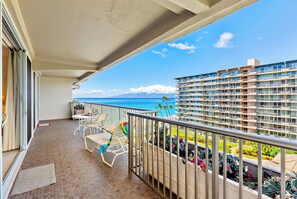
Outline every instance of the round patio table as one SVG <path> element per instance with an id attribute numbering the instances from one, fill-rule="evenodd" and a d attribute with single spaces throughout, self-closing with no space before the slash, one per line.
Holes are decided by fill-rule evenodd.
<path id="1" fill-rule="evenodd" d="M 85 122 L 87 119 L 91 119 L 93 117 L 90 115 L 76 114 L 78 115 L 73 115 L 72 117 L 73 121 L 75 119 L 79 120 L 78 125 L 78 126 L 74 131 L 74 136 L 78 130 L 79 132 L 82 126 L 83 127 L 85 123 Z"/>

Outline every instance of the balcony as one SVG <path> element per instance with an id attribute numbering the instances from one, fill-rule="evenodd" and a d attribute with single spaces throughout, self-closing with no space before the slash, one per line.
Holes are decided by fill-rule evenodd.
<path id="1" fill-rule="evenodd" d="M 141 180 L 133 175 L 128 178 L 128 169 L 134 173 L 137 168 L 153 185 L 157 182 L 156 188 L 160 193 L 159 188 L 164 189 L 169 196 L 174 190 L 173 186 L 168 188 L 165 180 L 161 183 L 158 178 L 154 180 L 154 171 L 150 174 L 149 169 L 145 170 L 144 164 L 134 164 L 132 157 L 140 155 L 150 155 L 141 147 L 149 144 L 149 138 L 138 143 L 138 137 L 131 136 L 130 149 L 134 149 L 136 153 L 129 156 L 122 156 L 112 169 L 106 168 L 99 159 L 97 152 L 91 155 L 84 150 L 81 135 L 71 136 L 78 122 L 69 120 L 50 121 L 51 126 L 37 128 L 35 136 L 31 139 L 39 120 L 68 118 L 68 103 L 72 96 L 72 88 L 78 88 L 80 83 L 121 61 L 142 51 L 161 41 L 169 42 L 223 17 L 254 2 L 254 0 L 181 1 L 137 1 L 94 1 L 86 4 L 79 0 L 80 5 L 68 0 L 58 5 L 52 1 L 17 1 L 3 0 L 2 15 L 2 27 L 11 29 L 4 32 L 7 41 L 17 45 L 9 48 L 20 50 L 23 54 L 23 60 L 34 63 L 33 71 L 28 67 L 28 74 L 34 74 L 33 88 L 25 84 L 26 79 L 23 75 L 18 76 L 24 83 L 20 88 L 22 95 L 20 104 L 22 120 L 18 122 L 25 125 L 21 135 L 23 139 L 21 154 L 26 157 L 21 168 L 26 168 L 54 162 L 56 166 L 57 183 L 48 187 L 29 192 L 12 198 L 158 198 L 159 196 L 145 185 Z M 113 123 L 128 112 L 142 111 L 136 109 L 100 106 L 100 112 L 108 112 L 110 118 L 107 123 Z M 195 79 L 191 77 L 189 81 L 179 84 L 179 91 L 185 91 L 187 87 L 192 91 L 214 89 L 212 88 L 199 88 L 199 83 L 209 79 L 216 79 L 220 77 L 208 77 L 204 79 Z M 131 134 L 146 132 L 146 136 L 154 132 L 147 125 L 142 123 L 141 129 L 148 128 L 144 131 L 134 131 L 138 123 L 133 124 L 138 118 L 134 115 L 131 122 Z M 212 196 L 209 190 L 202 192 L 206 196 L 214 198 L 217 188 L 216 180 L 211 183 L 207 180 L 199 184 L 212 188 Z M 13 180 L 7 181 L 0 179 L 2 186 L 0 190 L 1 196 L 6 197 L 8 188 L 13 185 Z M 235 192 L 244 195 L 246 191 L 243 186 L 242 177 Z M 217 175 L 217 168 L 212 165 L 212 173 L 213 179 L 223 178 Z M 230 133 L 229 136 L 240 139 L 254 139 L 254 137 L 240 137 L 240 135 Z M 179 107 L 186 107 L 190 105 L 181 97 Z M 220 129 L 209 129 L 215 135 L 224 135 Z M 199 125 L 194 125 L 193 129 L 200 130 L 206 128 Z M 178 123 L 178 127 L 189 128 L 188 124 Z M 16 169 L 9 179 L 14 179 L 19 169 Z M 231 194 L 224 188 L 223 194 L 225 198 Z M 153 123 L 159 125 L 159 119 L 154 117 Z M 172 124 L 172 120 L 162 121 L 167 125 Z M 197 98 L 192 104 L 197 105 L 201 105 Z M 92 108 L 99 105 L 84 104 Z M 149 121 L 151 119 L 140 116 L 139 118 Z M 144 158 L 139 158 L 139 163 L 143 163 Z M 241 173 L 243 164 L 240 156 Z M 190 96 L 194 94 L 184 94 L 179 96 Z M 27 153 L 26 150 L 31 140 L 31 144 Z M 224 177 L 224 185 L 229 180 Z M 214 154 L 219 151 L 213 147 Z M 280 141 L 276 145 L 284 146 Z M 208 169 L 205 175 L 208 180 Z M 63 31 L 59 31 L 59 27 L 63 27 Z M 209 81 L 208 85 L 216 84 Z M 170 167 L 172 173 L 176 171 Z M 261 190 L 257 191 L 261 197 Z M 197 82 L 192 85 L 188 82 Z M 33 90 L 32 94 L 26 91 Z M 183 116 L 187 119 L 192 117 Z M 187 162 L 185 167 L 190 166 Z M 26 129 L 28 123 L 28 134 Z M 36 99 L 26 99 L 32 97 Z M 290 148 L 290 144 L 285 145 Z"/>
<path id="2" fill-rule="evenodd" d="M 188 123 L 135 113 L 144 110 L 138 109 L 84 103 L 85 110 L 94 109 L 100 110 L 109 114 L 108 123 L 111 124 L 126 116 L 129 111 L 130 137 L 129 155 L 122 155 L 111 169 L 102 162 L 97 152 L 90 153 L 85 150 L 81 134 L 73 135 L 73 130 L 78 126 L 77 121 L 67 120 L 50 121 L 51 127 L 39 127 L 37 131 L 21 168 L 23 169 L 50 163 L 55 163 L 57 183 L 51 186 L 28 192 L 11 198 L 42 198 L 46 197 L 55 198 L 74 198 L 78 196 L 85 198 L 99 197 L 122 198 L 123 194 L 126 198 L 153 198 L 168 197 L 197 198 L 198 192 L 204 196 L 211 198 L 216 192 L 217 182 L 224 185 L 218 189 L 229 198 L 237 198 L 242 194 L 243 198 L 254 198 L 263 192 L 247 189 L 242 182 L 233 182 L 224 175 L 219 174 L 216 165 L 206 164 L 207 175 L 201 171 L 200 166 L 189 162 L 183 163 L 182 158 L 177 160 L 177 156 L 172 154 L 172 150 L 164 151 L 159 143 L 161 136 L 161 125 L 165 125 L 169 129 L 177 129 L 187 137 L 187 133 L 198 132 L 207 139 L 212 139 L 214 143 L 219 142 L 219 135 L 226 136 L 235 139 L 239 139 L 241 143 L 246 140 L 292 149 L 297 149 L 295 142 L 281 140 L 224 129 L 207 126 L 196 123 Z M 210 118 L 199 118 L 188 116 L 183 116 L 184 119 L 191 119 L 199 121 L 209 121 L 218 124 L 222 123 L 217 120 Z M 243 162 L 242 144 L 239 153 L 239 168 L 246 166 Z M 240 126 L 237 122 L 224 121 L 225 125 Z M 189 141 L 184 144 L 186 148 L 199 145 Z M 172 135 L 173 131 L 168 131 L 170 138 L 176 137 L 179 141 L 179 134 Z M 217 145 L 213 143 L 210 150 L 219 152 Z M 209 187 L 207 192 L 200 187 Z M 196 153 L 203 149 L 196 147 Z M 225 157 L 230 154 L 220 152 Z M 258 181 L 264 180 L 260 175 Z M 260 166 L 263 160 L 258 159 Z M 262 171 L 262 167 L 258 167 L 258 171 Z M 214 155 L 213 161 L 218 160 Z M 227 169 L 222 169 L 225 174 Z M 206 140 L 206 146 L 210 143 Z M 261 198 L 267 198 L 264 194 Z"/>
<path id="3" fill-rule="evenodd" d="M 55 164 L 55 171 L 57 183 L 48 187 L 45 187 L 15 196 L 10 199 L 23 198 L 77 198 L 78 196 L 81 198 L 121 198 L 124 196 L 130 198 L 158 198 L 157 194 L 151 190 L 148 186 L 135 176 L 129 178 L 127 173 L 128 169 L 128 155 L 119 156 L 112 169 L 108 167 L 101 161 L 101 157 L 97 152 L 89 153 L 85 149 L 81 133 L 73 137 L 73 130 L 78 127 L 77 121 L 67 120 L 60 120 L 56 121 L 50 121 L 51 127 L 39 127 L 36 132 L 35 136 L 28 151 L 21 168 L 22 169 L 53 163 Z"/>

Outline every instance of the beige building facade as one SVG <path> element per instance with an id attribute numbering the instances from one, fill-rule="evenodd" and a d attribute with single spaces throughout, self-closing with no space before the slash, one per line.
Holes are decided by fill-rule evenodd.
<path id="1" fill-rule="evenodd" d="M 209 125 L 252 133 L 263 134 L 296 139 L 297 131 L 297 125 L 296 121 L 297 115 L 297 61 L 291 61 L 262 65 L 258 60 L 252 59 L 247 62 L 251 65 L 222 70 L 212 73 L 176 78 L 178 91 L 178 100 L 177 104 L 178 114 L 180 120 L 197 122 Z"/>

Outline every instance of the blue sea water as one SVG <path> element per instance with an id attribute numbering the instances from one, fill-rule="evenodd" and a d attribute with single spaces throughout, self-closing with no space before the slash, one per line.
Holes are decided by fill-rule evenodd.
<path id="1" fill-rule="evenodd" d="M 162 103 L 162 99 L 160 98 L 74 98 L 75 101 L 86 102 L 94 103 L 98 104 L 102 104 L 118 106 L 134 108 L 137 108 L 151 110 L 156 110 L 160 111 L 159 114 L 161 116 L 165 116 L 167 115 L 164 110 L 161 110 L 161 111 L 157 108 L 159 103 Z M 176 114 L 175 113 L 175 102 L 176 102 L 174 98 L 170 98 L 168 104 L 173 106 L 173 108 L 170 115 Z M 166 105 L 166 103 L 163 103 L 163 105 Z"/>

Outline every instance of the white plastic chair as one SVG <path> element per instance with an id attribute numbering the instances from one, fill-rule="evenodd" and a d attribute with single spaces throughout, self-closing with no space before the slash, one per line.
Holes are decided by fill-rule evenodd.
<path id="1" fill-rule="evenodd" d="M 83 133 L 83 137 L 85 137 L 85 135 L 86 129 L 90 129 L 90 133 L 94 133 L 95 130 L 96 133 L 100 133 L 97 131 L 104 129 L 106 119 L 107 119 L 108 114 L 106 113 L 100 113 L 97 118 L 93 121 L 89 123 L 86 123 L 84 126 Z"/>
<path id="2" fill-rule="evenodd" d="M 104 132 L 99 134 L 88 135 L 84 137 L 85 146 L 86 150 L 92 153 L 95 148 L 99 150 L 97 151 L 99 152 L 104 163 L 110 167 L 112 167 L 114 163 L 116 158 L 120 155 L 128 153 L 128 139 L 126 135 L 123 132 L 121 128 L 121 122 L 119 122 L 115 127 L 107 129 L 104 129 Z M 106 153 L 110 153 L 114 155 L 113 159 L 112 159 L 111 163 L 109 163 L 105 160 L 104 155 Z M 89 149 L 88 142 L 92 142 L 93 146 L 94 147 L 90 148 Z"/>

